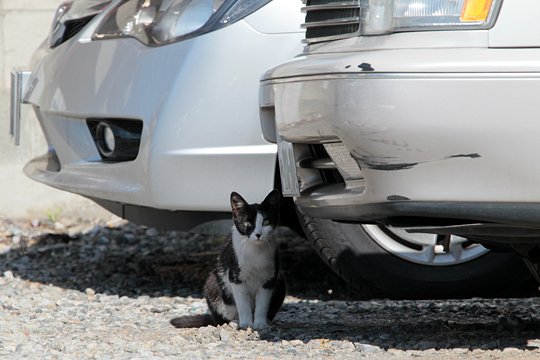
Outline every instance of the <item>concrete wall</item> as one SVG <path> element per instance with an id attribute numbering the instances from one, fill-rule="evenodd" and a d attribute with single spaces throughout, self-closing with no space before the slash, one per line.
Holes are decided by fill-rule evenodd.
<path id="1" fill-rule="evenodd" d="M 16 148 L 9 136 L 9 105 L 10 73 L 13 68 L 25 68 L 35 50 L 48 36 L 55 10 L 62 0 L 0 0 L 0 216 L 7 217 L 40 217 L 49 213 L 70 212 L 76 209 L 87 209 L 101 213 L 91 202 L 75 195 L 53 189 L 30 180 L 23 175 L 22 170 L 24 164 L 34 157 L 46 152 L 47 146 L 40 128 L 31 108 L 27 105 L 23 106 L 22 113 L 21 134 L 21 145 Z"/>
<path id="2" fill-rule="evenodd" d="M 47 37 L 51 24 L 53 15 L 56 8 L 61 0 L 0 0 L 0 69 L 2 69 L 0 76 L 0 90 L 5 91 L 9 88 L 9 75 L 12 68 L 27 64 L 30 56 L 40 43 Z"/>
<path id="3" fill-rule="evenodd" d="M 30 109 L 24 109 L 24 116 L 22 144 L 17 148 L 11 145 L 8 137 L 10 73 L 13 68 L 22 68 L 26 67 L 33 52 L 47 36 L 50 28 L 54 11 L 61 0 L 0 0 L 0 111 L 0 165 L 12 163 L 15 159 L 21 161 L 46 149 L 42 134 Z"/>

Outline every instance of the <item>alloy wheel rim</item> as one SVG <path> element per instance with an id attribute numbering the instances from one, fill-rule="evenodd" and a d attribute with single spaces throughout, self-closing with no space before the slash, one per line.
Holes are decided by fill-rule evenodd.
<path id="1" fill-rule="evenodd" d="M 409 233 L 403 229 L 374 225 L 361 225 L 364 229 L 375 242 L 384 249 L 393 255 L 408 261 L 422 265 L 431 266 L 450 266 L 465 263 L 473 260 L 489 252 L 489 250 L 479 244 L 473 243 L 462 237 L 451 235 L 448 242 L 449 246 L 446 252 L 443 244 L 447 239 L 443 236 L 432 234 Z"/>

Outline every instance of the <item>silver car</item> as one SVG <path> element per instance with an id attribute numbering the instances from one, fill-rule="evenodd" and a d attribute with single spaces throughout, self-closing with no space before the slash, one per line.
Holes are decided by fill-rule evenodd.
<path id="1" fill-rule="evenodd" d="M 90 198 L 111 211 L 133 221 L 149 225 L 187 230 L 201 223 L 217 219 L 230 219 L 229 195 L 234 189 L 251 201 L 262 199 L 274 186 L 277 146 L 263 140 L 259 124 L 258 87 L 261 74 L 268 68 L 294 57 L 302 50 L 301 3 L 284 0 L 69 0 L 60 2 L 49 36 L 35 53 L 28 69 L 13 74 L 12 132 L 17 138 L 21 102 L 33 106 L 49 146 L 49 151 L 25 165 L 26 176 L 45 184 Z"/>

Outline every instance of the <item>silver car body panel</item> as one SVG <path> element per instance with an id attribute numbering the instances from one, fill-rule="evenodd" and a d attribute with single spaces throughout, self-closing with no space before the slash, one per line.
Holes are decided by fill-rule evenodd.
<path id="1" fill-rule="evenodd" d="M 150 48 L 133 39 L 89 41 L 97 22 L 92 22 L 78 35 L 51 51 L 43 48 L 36 53 L 31 80 L 33 88 L 25 100 L 34 105 L 50 147 L 55 152 L 61 166 L 60 172 L 36 169 L 36 163 L 26 168 L 27 175 L 45 184 L 93 198 L 158 209 L 194 211 L 228 211 L 230 207 L 228 198 L 231 191 L 238 191 L 253 201 L 261 199 L 273 188 L 277 146 L 262 139 L 259 125 L 257 89 L 260 75 L 265 69 L 291 58 L 301 51 L 302 34 L 297 26 L 301 21 L 300 4 L 280 0 L 272 2 L 247 18 L 217 31 L 166 46 Z M 142 120 L 144 124 L 139 154 L 134 161 L 115 163 L 101 162 L 86 122 L 87 118 L 122 118 Z M 278 19 L 273 29 L 268 19 Z"/>

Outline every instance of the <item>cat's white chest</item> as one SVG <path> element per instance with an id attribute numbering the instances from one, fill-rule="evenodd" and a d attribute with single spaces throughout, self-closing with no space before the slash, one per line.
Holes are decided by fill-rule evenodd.
<path id="1" fill-rule="evenodd" d="M 273 278 L 275 270 L 273 261 L 264 261 L 264 263 L 260 262 L 253 262 L 249 261 L 243 264 L 239 264 L 240 270 L 240 275 L 239 277 L 242 282 L 255 291 L 259 288 L 265 283 L 269 280 Z"/>
<path id="2" fill-rule="evenodd" d="M 273 278 L 275 274 L 275 247 L 273 243 L 265 242 L 256 242 L 238 237 L 232 240 L 240 270 L 239 280 L 254 291 L 261 287 L 264 283 Z"/>

